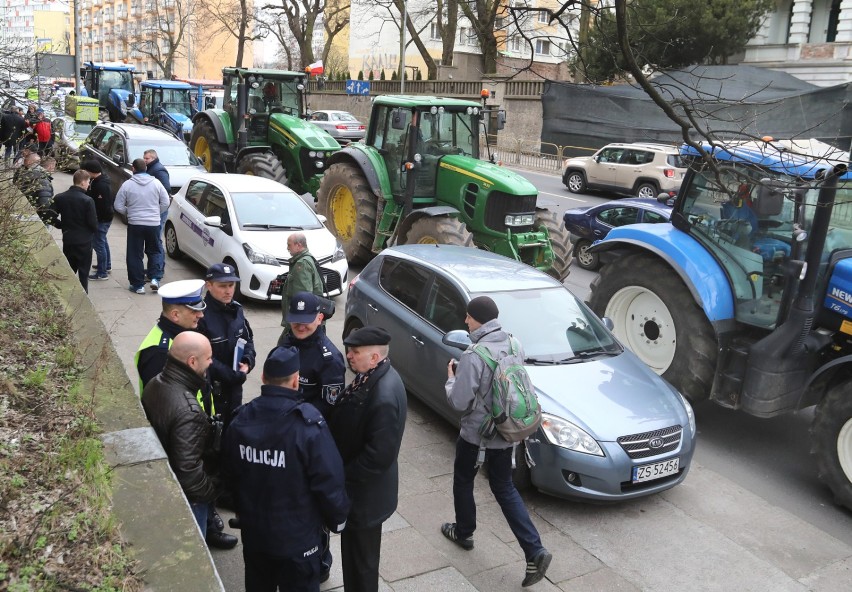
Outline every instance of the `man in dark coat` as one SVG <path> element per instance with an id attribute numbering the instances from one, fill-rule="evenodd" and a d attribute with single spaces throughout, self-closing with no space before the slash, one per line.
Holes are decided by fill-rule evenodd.
<path id="1" fill-rule="evenodd" d="M 217 411 L 222 417 L 226 427 L 229 423 L 234 410 L 242 404 L 242 386 L 249 372 L 254 368 L 256 356 L 252 330 L 245 316 L 243 307 L 233 299 L 239 279 L 233 266 L 222 263 L 217 263 L 208 268 L 205 277 L 206 295 L 204 300 L 207 305 L 203 316 L 199 321 L 197 330 L 209 338 L 213 349 L 213 363 L 210 370 L 210 374 Z M 236 353 L 241 357 L 235 361 Z"/>
<path id="2" fill-rule="evenodd" d="M 19 143 L 27 128 L 27 122 L 23 117 L 20 110 L 13 108 L 11 112 L 7 113 L 2 116 L 2 131 L 0 134 L 0 141 L 4 147 L 4 158 L 8 160 L 13 157 Z"/>
<path id="3" fill-rule="evenodd" d="M 52 223 L 58 228 L 62 230 L 63 252 L 72 270 L 77 273 L 83 289 L 88 292 L 88 281 L 92 258 L 92 243 L 98 228 L 95 205 L 86 193 L 90 180 L 89 172 L 78 170 L 73 174 L 73 185 L 66 191 L 57 195 L 53 202 L 51 217 Z"/>
<path id="4" fill-rule="evenodd" d="M 94 202 L 98 223 L 98 230 L 93 245 L 94 250 L 97 257 L 97 270 L 89 276 L 89 280 L 106 280 L 111 269 L 111 254 L 107 237 L 114 215 L 114 199 L 110 181 L 99 162 L 94 160 L 89 160 L 82 163 L 81 168 L 89 173 L 92 179 L 87 193 Z"/>
<path id="5" fill-rule="evenodd" d="M 347 489 L 352 505 L 346 527 L 341 536 L 343 579 L 346 592 L 376 592 L 378 588 L 378 572 L 380 557 L 382 523 L 396 511 L 398 499 L 398 455 L 403 435 L 407 411 L 406 391 L 399 375 L 391 366 L 388 354 L 390 335 L 380 327 L 365 327 L 355 331 L 344 339 L 349 367 L 357 374 L 338 399 L 329 420 L 330 427 L 344 463 Z"/>
<path id="6" fill-rule="evenodd" d="M 52 214 L 51 205 L 54 197 L 51 175 L 41 165 L 41 157 L 33 151 L 24 157 L 23 165 L 14 172 L 13 181 L 36 210 L 39 216 L 45 224 L 50 224 Z"/>
<path id="7" fill-rule="evenodd" d="M 227 482 L 233 487 L 241 522 L 245 571 L 245 588 L 247 592 L 288 591 L 318 592 L 320 581 L 320 544 L 323 526 L 337 532 L 344 528 L 349 507 L 344 480 L 343 464 L 325 421 L 316 408 L 302 400 L 298 390 L 299 355 L 295 348 L 278 347 L 271 352 L 263 367 L 261 395 L 238 410 L 225 436 L 225 463 Z"/>
<path id="8" fill-rule="evenodd" d="M 143 159 L 147 166 L 147 172 L 161 183 L 169 195 L 173 194 L 170 180 L 170 176 L 166 168 L 159 160 L 157 152 L 153 149 L 144 150 Z M 158 238 L 160 245 L 160 249 L 161 253 L 165 253 L 163 242 L 163 230 L 166 219 L 168 215 L 168 209 L 161 213 Z M 159 264 L 159 274 L 157 277 L 161 280 L 164 275 L 165 258 L 161 257 Z"/>
<path id="9" fill-rule="evenodd" d="M 196 393 L 204 386 L 206 372 L 212 360 L 212 350 L 207 338 L 196 332 L 187 331 L 175 337 L 162 372 L 152 379 L 141 393 L 143 408 L 168 457 L 169 463 L 189 503 L 202 535 L 206 535 L 208 513 L 218 489 L 215 474 L 214 432 L 206 412 L 196 399 Z"/>

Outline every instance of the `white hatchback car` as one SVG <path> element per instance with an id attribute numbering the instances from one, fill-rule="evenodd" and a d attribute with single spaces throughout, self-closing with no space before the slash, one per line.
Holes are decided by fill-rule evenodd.
<path id="1" fill-rule="evenodd" d="M 290 255 L 287 250 L 287 237 L 295 231 L 304 231 L 310 253 L 316 258 L 325 281 L 326 293 L 330 296 L 341 294 L 347 285 L 348 264 L 342 246 L 298 194 L 278 182 L 257 176 L 233 174 L 204 174 L 191 178 L 173 198 L 164 230 L 166 251 L 171 258 L 179 258 L 185 254 L 206 267 L 221 261 L 235 266 L 241 279 L 240 291 L 243 296 L 267 301 L 270 281 L 288 272 Z M 272 295 L 271 299 L 280 300 L 280 295 Z"/>

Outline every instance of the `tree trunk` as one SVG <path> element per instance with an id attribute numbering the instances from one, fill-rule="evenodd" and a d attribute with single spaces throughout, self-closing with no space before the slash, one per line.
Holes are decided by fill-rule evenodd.
<path id="1" fill-rule="evenodd" d="M 447 8 L 446 21 L 441 28 L 442 44 L 442 65 L 447 66 L 452 66 L 454 59 L 455 38 L 457 29 L 458 15 L 459 9 L 457 0 L 447 0 L 445 4 Z"/>

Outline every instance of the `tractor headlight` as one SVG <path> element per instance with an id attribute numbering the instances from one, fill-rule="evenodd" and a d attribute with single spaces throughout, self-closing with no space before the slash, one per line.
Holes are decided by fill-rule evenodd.
<path id="1" fill-rule="evenodd" d="M 315 151 L 310 151 L 309 150 L 308 155 L 310 158 L 314 158 L 318 156 L 318 153 Z"/>
<path id="2" fill-rule="evenodd" d="M 543 412 L 541 429 L 549 442 L 554 445 L 578 452 L 603 457 L 604 453 L 597 441 L 585 431 L 569 421 Z"/>
<path id="3" fill-rule="evenodd" d="M 280 266 L 280 265 L 276 258 L 271 255 L 265 253 L 254 249 L 251 245 L 245 242 L 242 246 L 249 261 L 254 264 L 263 264 L 275 266 Z"/>
<path id="4" fill-rule="evenodd" d="M 535 218 L 534 214 L 528 214 L 512 215 L 510 214 L 505 216 L 505 226 L 529 226 L 533 225 Z"/>
<path id="5" fill-rule="evenodd" d="M 314 164 L 317 169 L 322 169 L 324 165 L 324 162 L 320 160 L 316 160 Z"/>
<path id="6" fill-rule="evenodd" d="M 339 261 L 346 258 L 346 255 L 342 245 L 338 240 L 332 259 L 332 263 Z"/>

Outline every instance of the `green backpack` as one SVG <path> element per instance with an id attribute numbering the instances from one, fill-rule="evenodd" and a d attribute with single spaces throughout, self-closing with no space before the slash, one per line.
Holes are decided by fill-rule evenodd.
<path id="1" fill-rule="evenodd" d="M 472 345 L 472 351 L 482 358 L 492 372 L 492 395 L 491 412 L 480 428 L 480 435 L 488 439 L 493 438 L 496 433 L 509 442 L 521 442 L 537 431 L 542 419 L 542 413 L 534 387 L 523 363 L 520 345 L 514 337 L 509 336 L 509 353 L 496 360 L 485 345 L 478 344 Z"/>

